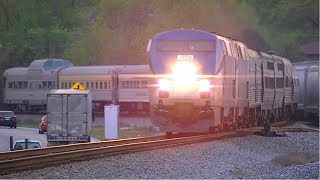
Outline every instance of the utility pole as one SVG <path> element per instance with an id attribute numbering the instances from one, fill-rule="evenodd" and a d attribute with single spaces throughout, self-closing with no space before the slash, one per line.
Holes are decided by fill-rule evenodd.
<path id="1" fill-rule="evenodd" d="M 112 104 L 117 105 L 118 103 L 118 96 L 119 82 L 118 77 L 119 69 L 115 69 L 114 71 L 113 69 L 112 76 Z"/>

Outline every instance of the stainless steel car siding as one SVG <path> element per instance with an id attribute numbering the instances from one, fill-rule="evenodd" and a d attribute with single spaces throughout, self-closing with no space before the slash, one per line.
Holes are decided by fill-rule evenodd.
<path id="1" fill-rule="evenodd" d="M 296 70 L 298 78 L 299 78 L 299 90 L 298 105 L 297 109 L 300 110 L 304 110 L 305 93 L 306 81 L 306 69 L 311 66 L 319 64 L 319 62 L 317 61 L 306 61 L 302 62 L 294 63 L 294 66 Z"/>
<path id="2" fill-rule="evenodd" d="M 74 83 L 78 81 L 81 81 L 87 90 L 86 84 L 88 81 L 91 85 L 91 82 L 95 83 L 106 82 L 111 84 L 112 73 L 116 71 L 119 76 L 119 102 L 149 102 L 149 92 L 148 87 L 142 88 L 123 88 L 121 84 L 123 80 L 124 81 L 146 81 L 148 82 L 151 71 L 149 65 L 127 65 L 123 66 L 87 66 L 67 68 L 62 70 L 59 77 L 60 83 Z M 112 88 L 108 89 L 101 89 L 99 84 L 99 88 L 89 88 L 92 92 L 92 97 L 93 101 L 108 101 L 112 100 Z"/>
<path id="3" fill-rule="evenodd" d="M 32 85 L 31 89 L 28 84 L 28 88 L 24 89 L 9 89 L 7 85 L 5 91 L 6 96 L 3 101 L 7 104 L 26 104 L 26 103 L 30 105 L 45 105 L 46 103 L 46 95 L 51 89 L 38 89 L 40 88 L 34 86 L 38 82 L 47 81 L 51 81 L 55 82 L 56 85 L 57 83 L 57 74 L 56 76 L 57 70 L 30 72 L 28 72 L 28 68 L 14 68 L 8 70 L 7 69 L 8 73 L 6 76 L 7 80 L 7 84 L 10 81 L 24 81 L 33 82 Z M 18 73 L 19 70 L 24 70 L 25 73 Z"/>
<path id="4" fill-rule="evenodd" d="M 305 95 L 305 102 L 304 100 L 305 106 L 305 111 L 308 112 L 319 112 L 319 66 L 315 65 L 308 67 L 306 70 Z"/>

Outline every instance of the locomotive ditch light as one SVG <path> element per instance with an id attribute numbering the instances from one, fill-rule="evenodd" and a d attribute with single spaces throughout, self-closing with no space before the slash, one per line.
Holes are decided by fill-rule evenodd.
<path id="1" fill-rule="evenodd" d="M 167 91 L 159 91 L 159 97 L 162 98 L 168 98 L 169 96 L 169 92 Z"/>
<path id="2" fill-rule="evenodd" d="M 209 80 L 203 79 L 199 81 L 199 85 L 198 89 L 199 87 L 199 92 L 209 92 L 210 90 L 210 84 Z"/>
<path id="3" fill-rule="evenodd" d="M 205 99 L 210 98 L 210 92 L 200 92 L 200 97 L 201 99 Z"/>
<path id="4" fill-rule="evenodd" d="M 197 67 L 192 62 L 186 61 L 179 61 L 174 65 L 172 67 L 172 72 L 173 78 L 176 84 L 177 83 L 182 84 L 188 84 L 191 82 L 195 81 L 197 77 Z"/>

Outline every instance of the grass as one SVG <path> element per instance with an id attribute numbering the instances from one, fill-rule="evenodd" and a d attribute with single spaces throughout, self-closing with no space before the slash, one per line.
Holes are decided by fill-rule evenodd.
<path id="1" fill-rule="evenodd" d="M 23 127 L 34 128 L 38 129 L 39 127 L 39 122 L 35 121 L 30 119 L 30 120 L 17 121 L 17 127 Z"/>
<path id="2" fill-rule="evenodd" d="M 128 138 L 143 137 L 147 137 L 159 135 L 160 135 L 164 134 L 160 132 L 156 132 L 150 128 L 141 128 L 137 129 L 120 129 L 119 134 L 119 138 L 122 139 Z M 100 126 L 101 127 L 93 127 L 91 132 L 90 135 L 91 136 L 95 138 L 100 140 L 104 140 L 105 139 L 104 134 L 104 127 Z"/>
<path id="3" fill-rule="evenodd" d="M 271 160 L 273 163 L 278 164 L 283 166 L 300 165 L 301 165 L 314 162 L 319 161 L 319 154 L 302 153 L 298 153 L 294 152 L 296 153 L 290 153 L 282 155 L 279 155 L 275 157 Z"/>
<path id="4" fill-rule="evenodd" d="M 159 132 L 155 132 L 152 128 L 145 128 L 131 129 L 127 129 L 123 128 L 125 129 L 120 129 L 119 135 L 121 139 L 125 138 L 144 137 L 160 135 L 162 135 L 163 134 Z M 90 136 L 100 140 L 104 140 L 104 127 L 102 126 L 92 126 L 92 130 L 90 134 Z M 18 121 L 17 127 L 25 127 L 38 129 L 39 127 L 39 122 L 30 119 L 28 120 Z"/>

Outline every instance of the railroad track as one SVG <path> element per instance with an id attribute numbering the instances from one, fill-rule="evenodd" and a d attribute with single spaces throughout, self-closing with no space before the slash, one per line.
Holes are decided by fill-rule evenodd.
<path id="1" fill-rule="evenodd" d="M 232 137 L 237 137 L 247 135 L 244 131 L 232 131 L 216 134 L 182 137 L 174 137 L 168 139 L 164 136 L 145 138 L 125 139 L 121 140 L 105 141 L 94 143 L 85 143 L 50 147 L 39 149 L 33 149 L 0 153 L 0 175 L 9 174 L 15 172 L 42 168 L 50 166 L 78 161 L 89 160 L 95 158 L 103 157 L 113 155 L 128 153 L 166 147 L 173 146 L 203 142 Z"/>
<path id="2" fill-rule="evenodd" d="M 50 147 L 39 149 L 33 149 L 0 153 L 0 175 L 8 174 L 21 171 L 44 168 L 45 167 L 68 163 L 77 161 L 90 160 L 96 158 L 141 151 L 159 148 L 188 144 L 211 141 L 233 137 L 239 137 L 254 134 L 257 130 L 261 130 L 261 127 L 252 127 L 254 128 L 243 129 L 215 134 L 197 135 L 184 137 L 174 136 L 168 140 L 165 136 L 150 137 L 146 138 L 137 138 L 114 140 L 91 143 L 85 143 Z M 309 129 L 303 130 L 303 128 L 280 128 L 284 131 L 319 131 L 316 129 Z"/>

